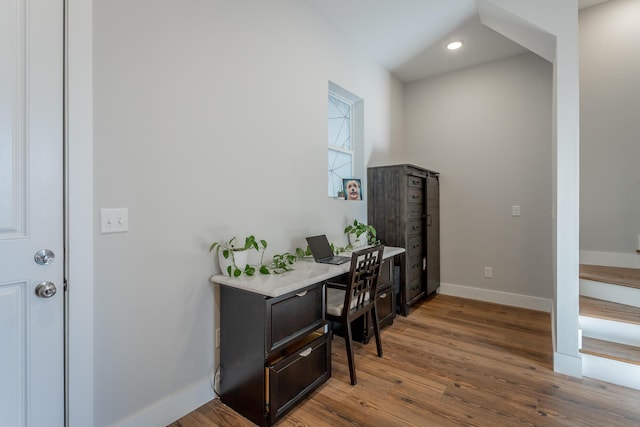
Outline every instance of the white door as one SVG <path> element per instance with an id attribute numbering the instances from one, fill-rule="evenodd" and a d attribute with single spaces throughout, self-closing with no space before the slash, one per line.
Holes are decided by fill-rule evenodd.
<path id="1" fill-rule="evenodd" d="M 56 427 L 64 425 L 64 385 L 63 198 L 63 0 L 0 0 L 0 427 Z M 33 255 L 41 249 L 49 249 L 55 255 L 41 257 L 39 265 Z M 51 285 L 40 288 L 42 296 L 35 295 L 39 284 L 48 282 L 58 290 L 53 295 Z"/>

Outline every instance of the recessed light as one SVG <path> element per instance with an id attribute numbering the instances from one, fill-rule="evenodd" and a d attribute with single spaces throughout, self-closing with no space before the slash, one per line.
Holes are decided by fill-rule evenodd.
<path id="1" fill-rule="evenodd" d="M 463 41 L 461 40 L 456 40 L 447 44 L 447 49 L 452 50 L 456 50 L 462 47 L 463 43 Z"/>

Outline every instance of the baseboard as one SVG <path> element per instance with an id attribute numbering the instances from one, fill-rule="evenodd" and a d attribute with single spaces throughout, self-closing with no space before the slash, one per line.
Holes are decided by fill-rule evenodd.
<path id="1" fill-rule="evenodd" d="M 633 346 L 640 347 L 640 325 L 636 324 L 618 322 L 604 319 L 600 319 L 591 317 L 579 316 L 583 336 Z"/>
<path id="2" fill-rule="evenodd" d="M 636 268 L 640 268 L 640 254 L 636 253 L 628 253 L 610 252 L 596 251 L 580 250 L 580 264 L 586 264 L 599 265 L 617 267 Z"/>
<path id="3" fill-rule="evenodd" d="M 212 388 L 211 383 L 209 378 L 199 381 L 183 389 L 178 392 L 147 407 L 126 419 L 116 424 L 117 427 L 134 427 L 165 426 L 170 424 L 178 419 L 217 397 Z"/>
<path id="4" fill-rule="evenodd" d="M 583 376 L 619 385 L 637 390 L 640 390 L 640 365 L 630 364 L 610 359 L 584 354 L 583 357 Z"/>
<path id="5" fill-rule="evenodd" d="M 478 300 L 523 308 L 539 311 L 551 312 L 552 300 L 544 298 L 491 290 L 452 284 L 441 283 L 439 293 L 446 295 L 454 296 Z"/>
<path id="6" fill-rule="evenodd" d="M 555 351 L 554 354 L 554 372 L 555 372 L 577 378 L 581 378 L 583 374 L 583 367 L 582 358 L 578 356 L 569 355 Z"/>
<path id="7" fill-rule="evenodd" d="M 593 281 L 584 279 L 580 279 L 580 295 L 603 300 L 631 306 L 640 307 L 640 289 L 600 282 Z"/>

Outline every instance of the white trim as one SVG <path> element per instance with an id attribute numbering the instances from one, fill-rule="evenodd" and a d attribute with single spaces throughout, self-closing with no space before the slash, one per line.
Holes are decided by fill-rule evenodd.
<path id="1" fill-rule="evenodd" d="M 461 297 L 511 306 L 546 312 L 551 312 L 552 300 L 550 299 L 505 292 L 486 289 L 445 283 L 441 283 L 439 293 L 446 295 Z"/>
<path id="2" fill-rule="evenodd" d="M 589 264 L 617 267 L 636 268 L 640 268 L 640 254 L 636 253 L 628 253 L 612 252 L 598 251 L 580 250 L 580 264 Z"/>
<path id="3" fill-rule="evenodd" d="M 619 285 L 593 281 L 584 279 L 580 279 L 580 295 L 603 300 L 631 306 L 640 307 L 640 289 Z"/>
<path id="4" fill-rule="evenodd" d="M 66 219 L 67 223 L 68 301 L 68 351 L 67 356 L 68 404 L 67 427 L 93 426 L 94 420 L 93 309 L 93 273 L 93 152 L 92 41 L 92 25 L 93 19 L 92 2 L 81 0 L 65 0 L 66 18 L 66 64 L 67 70 L 66 93 L 66 116 L 67 196 Z"/>
<path id="5" fill-rule="evenodd" d="M 558 373 L 567 375 L 578 378 L 581 378 L 583 373 L 583 361 L 580 356 L 576 356 L 560 353 L 556 351 L 554 354 L 554 371 Z"/>
<path id="6" fill-rule="evenodd" d="M 168 425 L 206 403 L 217 397 L 213 391 L 209 379 L 203 379 L 189 386 L 170 396 L 156 402 L 115 425 L 115 427 L 134 427 L 163 426 Z"/>
<path id="7" fill-rule="evenodd" d="M 580 316 L 579 319 L 582 330 L 582 336 L 633 346 L 640 346 L 640 325 L 590 317 L 586 316 Z"/>
<path id="8" fill-rule="evenodd" d="M 640 390 L 640 365 L 631 364 L 610 359 L 598 357 L 593 355 L 583 354 L 582 356 L 583 376 L 588 377 L 634 389 Z"/>

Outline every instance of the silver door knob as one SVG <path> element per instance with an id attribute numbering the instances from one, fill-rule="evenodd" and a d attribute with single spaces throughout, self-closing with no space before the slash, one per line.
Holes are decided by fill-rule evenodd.
<path id="1" fill-rule="evenodd" d="M 36 295 L 43 298 L 49 298 L 55 295 L 55 294 L 57 290 L 56 286 L 51 282 L 45 281 L 43 281 L 36 286 L 35 291 Z"/>
<path id="2" fill-rule="evenodd" d="M 42 249 L 40 250 L 34 254 L 34 259 L 37 264 L 41 265 L 45 265 L 49 264 L 53 262 L 55 258 L 55 256 L 54 252 L 48 249 Z"/>

